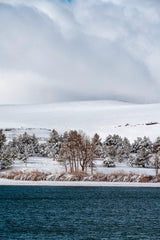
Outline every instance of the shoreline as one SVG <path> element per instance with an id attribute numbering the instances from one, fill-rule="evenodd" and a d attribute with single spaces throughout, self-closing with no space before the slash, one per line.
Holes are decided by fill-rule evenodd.
<path id="1" fill-rule="evenodd" d="M 160 187 L 160 183 L 147 183 L 129 182 L 98 182 L 80 181 L 24 181 L 14 180 L 4 179 L 0 179 L 0 186 L 37 186 L 56 187 L 158 187 L 158 188 Z"/>

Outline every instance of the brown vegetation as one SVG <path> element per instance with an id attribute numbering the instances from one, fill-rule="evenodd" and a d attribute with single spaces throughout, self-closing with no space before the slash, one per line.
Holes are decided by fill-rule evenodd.
<path id="1" fill-rule="evenodd" d="M 142 175 L 140 178 L 140 182 L 143 183 L 151 182 L 156 178 L 152 176 L 151 175 L 147 176 L 145 176 L 147 175 Z"/>
<path id="2" fill-rule="evenodd" d="M 50 172 L 46 172 L 35 170 L 34 170 L 30 172 L 28 171 L 10 171 L 1 175 L 0 177 L 2 178 L 15 180 L 28 181 L 76 181 L 105 182 L 136 182 L 145 183 L 160 182 L 160 175 L 157 176 L 157 177 L 149 175 L 139 175 L 132 172 L 128 174 L 122 171 L 120 171 L 108 174 L 99 173 L 93 174 L 88 174 L 82 171 L 83 172 L 76 172 L 67 174 L 66 172 L 63 172 L 59 174 L 53 174 Z"/>
<path id="3" fill-rule="evenodd" d="M 82 172 L 86 171 L 87 173 L 87 167 L 91 166 L 92 168 L 93 164 L 93 161 L 96 156 L 96 147 L 93 141 L 91 142 L 89 138 L 82 132 L 72 131 L 72 130 L 68 133 L 67 133 L 62 144 L 60 151 L 59 157 L 59 161 L 63 163 L 65 168 L 66 172 L 72 172 L 70 173 L 80 172 L 80 168 Z"/>

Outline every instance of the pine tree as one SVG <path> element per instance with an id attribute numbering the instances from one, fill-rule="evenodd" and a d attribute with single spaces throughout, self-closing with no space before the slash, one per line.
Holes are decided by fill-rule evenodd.
<path id="1" fill-rule="evenodd" d="M 115 161 L 115 160 L 119 161 L 122 161 L 123 160 L 122 156 L 123 152 L 122 150 L 123 142 L 122 138 L 118 135 L 109 135 L 105 140 L 103 144 L 103 154 L 104 158 L 109 158 Z"/>
<path id="2" fill-rule="evenodd" d="M 130 156 L 130 162 L 131 166 L 144 167 L 144 168 L 149 165 L 149 162 L 151 155 L 149 150 L 143 147 L 143 148 L 138 150 L 135 156 Z"/>
<path id="3" fill-rule="evenodd" d="M 2 129 L 0 129 L 0 150 L 6 141 L 6 137 L 5 134 L 4 134 Z"/>
<path id="4" fill-rule="evenodd" d="M 91 143 L 92 141 L 93 150 L 94 148 L 94 153 L 97 158 L 100 158 L 102 155 L 102 142 L 100 136 L 96 133 L 93 137 Z"/>
<path id="5" fill-rule="evenodd" d="M 28 157 L 30 157 L 38 155 L 39 149 L 39 145 L 38 140 L 35 136 L 34 133 L 32 136 L 28 134 L 25 132 L 24 134 L 20 135 L 16 138 L 13 138 L 12 141 L 9 142 L 8 145 L 10 148 L 14 149 L 15 154 L 15 158 L 21 160 L 25 157 L 26 153 Z"/>
<path id="6" fill-rule="evenodd" d="M 46 152 L 47 152 L 47 156 L 50 158 L 57 159 L 59 155 L 61 146 L 63 141 L 62 135 L 61 137 L 55 129 L 53 129 L 50 135 L 50 137 L 47 141 Z"/>
<path id="7" fill-rule="evenodd" d="M 153 145 L 151 141 L 148 137 L 147 138 L 146 136 L 142 138 L 140 137 L 137 138 L 132 145 L 132 147 L 131 152 L 133 153 L 137 153 L 138 151 L 139 150 L 143 148 L 147 149 L 148 151 L 152 152 L 153 148 Z"/>
<path id="8" fill-rule="evenodd" d="M 159 153 L 160 153 L 160 137 L 157 137 L 157 138 L 153 144 L 153 152 L 156 153 L 154 152 Z"/>
<path id="9" fill-rule="evenodd" d="M 11 167 L 14 161 L 14 151 L 12 151 L 12 149 L 7 146 L 3 146 L 0 153 L 0 169 L 5 169 Z"/>

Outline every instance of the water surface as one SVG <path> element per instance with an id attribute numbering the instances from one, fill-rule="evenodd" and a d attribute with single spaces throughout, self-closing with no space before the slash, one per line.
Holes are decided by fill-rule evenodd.
<path id="1" fill-rule="evenodd" d="M 132 188 L 80 187 L 44 187 L 0 186 L 0 239 L 5 240 L 19 240 L 17 239 L 29 240 L 36 239 L 41 240 L 45 239 L 68 240 L 107 240 L 105 239 L 118 240 L 133 239 L 156 240 L 160 239 L 160 188 Z"/>

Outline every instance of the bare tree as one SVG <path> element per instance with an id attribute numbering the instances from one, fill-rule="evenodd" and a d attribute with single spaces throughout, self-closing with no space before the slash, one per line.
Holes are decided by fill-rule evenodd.
<path id="1" fill-rule="evenodd" d="M 89 166 L 93 166 L 93 160 L 95 155 L 95 151 L 94 146 L 91 142 L 89 138 L 82 132 L 73 131 L 71 130 L 68 134 L 68 136 L 64 139 L 60 152 L 59 158 L 63 163 L 67 172 L 68 169 L 71 172 L 79 172 L 79 171 L 81 167 L 81 171 L 87 171 L 87 167 Z"/>
<path id="2" fill-rule="evenodd" d="M 92 165 L 94 158 L 95 154 L 95 150 L 94 146 L 96 145 L 92 145 L 92 144 L 89 138 L 84 134 L 82 134 L 81 137 L 81 142 L 79 151 L 80 155 L 80 164 L 82 171 L 87 171 L 87 167 Z"/>
<path id="3" fill-rule="evenodd" d="M 74 172 L 78 170 L 78 158 L 79 154 L 78 152 L 81 139 L 80 136 L 77 131 L 73 131 L 71 130 L 65 138 L 63 142 L 61 147 L 59 156 L 60 160 L 64 163 L 66 172 L 69 167 L 70 172 Z"/>

